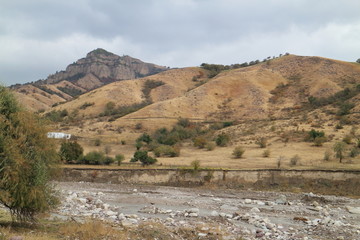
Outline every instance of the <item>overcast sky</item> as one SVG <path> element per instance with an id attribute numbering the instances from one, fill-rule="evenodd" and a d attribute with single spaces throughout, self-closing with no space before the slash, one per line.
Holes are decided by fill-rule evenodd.
<path id="1" fill-rule="evenodd" d="M 67 65 L 85 56 L 90 51 L 97 48 L 102 48 L 119 55 L 129 55 L 147 62 L 173 67 L 197 66 L 204 62 L 224 64 L 241 63 L 289 52 L 293 54 L 309 56 L 320 56 L 353 62 L 360 57 L 360 0 L 190 0 L 0 0 L 0 82 L 6 85 L 34 81 L 45 78 L 56 71 L 64 70 Z"/>

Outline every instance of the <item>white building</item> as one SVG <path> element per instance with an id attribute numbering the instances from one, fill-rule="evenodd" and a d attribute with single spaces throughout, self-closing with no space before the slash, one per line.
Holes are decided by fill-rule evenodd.
<path id="1" fill-rule="evenodd" d="M 69 139 L 71 138 L 71 134 L 62 133 L 58 132 L 48 132 L 47 135 L 48 138 L 63 139 Z"/>

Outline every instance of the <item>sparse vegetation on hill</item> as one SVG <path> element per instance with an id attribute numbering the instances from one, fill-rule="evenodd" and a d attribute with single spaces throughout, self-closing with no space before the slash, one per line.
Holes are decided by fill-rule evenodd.
<path id="1" fill-rule="evenodd" d="M 332 104 L 338 107 L 338 111 L 337 111 L 336 115 L 341 116 L 349 114 L 351 109 L 354 108 L 355 104 L 347 101 L 349 100 L 360 93 L 360 84 L 352 88 L 344 88 L 346 89 L 340 91 L 335 94 L 328 97 L 318 98 L 311 96 L 308 99 L 308 100 L 310 104 L 313 108 L 317 108 L 331 104 Z"/>

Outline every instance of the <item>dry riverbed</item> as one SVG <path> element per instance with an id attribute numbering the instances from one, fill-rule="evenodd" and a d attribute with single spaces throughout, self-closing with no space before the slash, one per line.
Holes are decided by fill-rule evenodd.
<path id="1" fill-rule="evenodd" d="M 324 240 L 337 239 L 355 240 L 360 239 L 360 200 L 343 197 L 316 195 L 311 193 L 301 193 L 297 194 L 289 193 L 268 192 L 194 188 L 186 188 L 142 185 L 129 185 L 76 182 L 55 182 L 62 195 L 62 204 L 57 211 L 53 213 L 52 218 L 70 219 L 74 221 L 83 222 L 90 218 L 109 222 L 112 226 L 122 228 L 136 228 L 142 224 L 150 224 L 159 223 L 170 229 L 174 229 L 172 239 L 184 239 L 176 233 L 178 229 L 190 229 L 196 239 L 309 239 L 320 239 Z"/>

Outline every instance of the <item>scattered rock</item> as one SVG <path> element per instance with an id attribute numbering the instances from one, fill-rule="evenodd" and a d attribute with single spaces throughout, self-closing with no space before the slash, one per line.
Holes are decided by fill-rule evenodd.
<path id="1" fill-rule="evenodd" d="M 287 202 L 287 197 L 284 195 L 280 195 L 280 197 L 279 198 L 275 200 L 275 203 L 279 205 L 285 205 Z"/>
<path id="2" fill-rule="evenodd" d="M 356 207 L 346 206 L 346 210 L 347 209 L 349 213 L 356 214 L 360 214 L 360 207 Z"/>

